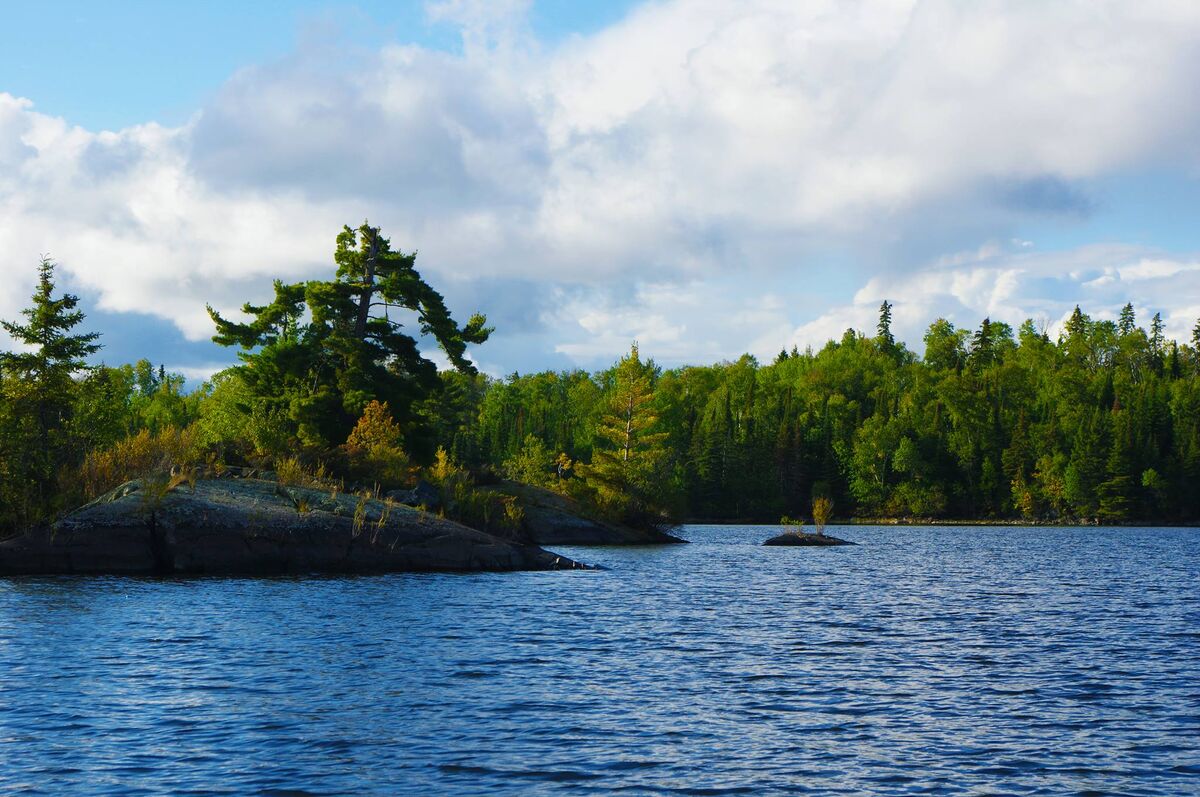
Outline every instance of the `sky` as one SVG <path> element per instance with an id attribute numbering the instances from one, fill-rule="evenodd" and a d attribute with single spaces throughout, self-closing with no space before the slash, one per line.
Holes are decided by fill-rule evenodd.
<path id="1" fill-rule="evenodd" d="M 881 300 L 894 302 L 894 333 L 919 352 L 924 331 L 938 316 L 973 329 L 985 316 L 1017 325 L 1027 318 L 1054 333 L 1076 304 L 1096 318 L 1114 318 L 1128 300 L 1144 323 L 1161 312 L 1169 335 L 1187 341 L 1200 314 L 1200 9 L 1195 2 L 1026 2 L 723 0 L 439 0 L 432 2 L 0 2 L 0 318 L 13 319 L 28 302 L 41 254 L 55 258 L 62 287 L 78 294 L 110 365 L 146 357 L 196 381 L 236 361 L 235 352 L 213 345 L 206 303 L 226 312 L 270 297 L 272 281 L 329 278 L 336 232 L 368 219 L 416 262 L 460 320 L 482 310 L 497 330 L 472 356 L 487 374 L 606 367 L 634 342 L 661 365 L 701 364 L 822 344 L 850 327 L 872 333 Z"/>

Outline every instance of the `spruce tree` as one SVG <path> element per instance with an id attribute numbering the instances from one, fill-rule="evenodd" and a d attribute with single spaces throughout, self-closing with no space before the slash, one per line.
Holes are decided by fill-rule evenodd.
<path id="1" fill-rule="evenodd" d="M 1164 338 L 1164 324 L 1161 316 L 1161 312 L 1156 312 L 1153 317 L 1151 323 L 1151 330 L 1149 339 L 1152 350 L 1156 353 L 1161 353 L 1163 348 Z"/>
<path id="2" fill-rule="evenodd" d="M 1093 410 L 1081 424 L 1075 438 L 1065 476 L 1065 494 L 1077 515 L 1084 518 L 1094 517 L 1098 508 L 1097 488 L 1106 477 L 1106 412 Z"/>
<path id="3" fill-rule="evenodd" d="M 978 368 L 985 368 L 994 361 L 994 343 L 990 318 L 985 318 L 979 329 L 972 338 L 970 357 L 972 364 Z"/>
<path id="4" fill-rule="evenodd" d="M 1133 429 L 1128 410 L 1114 414 L 1112 442 L 1106 465 L 1106 480 L 1097 488 L 1098 506 L 1098 515 L 1101 519 L 1112 522 L 1122 522 L 1129 519 L 1136 502 L 1137 483 L 1134 477 L 1133 442 Z"/>
<path id="5" fill-rule="evenodd" d="M 86 358 L 99 350 L 98 333 L 71 333 L 86 317 L 77 309 L 78 297 L 68 293 L 55 299 L 54 261 L 44 256 L 39 265 L 39 275 L 31 306 L 22 311 L 26 322 L 0 321 L 0 325 L 13 340 L 29 350 L 0 354 L 0 370 L 4 375 L 4 390 L 7 408 L 5 429 L 0 430 L 7 460 L 5 489 L 10 506 L 15 505 L 20 520 L 33 521 L 52 510 L 55 474 L 73 456 L 72 448 L 64 433 L 70 422 L 76 389 L 75 375 L 88 369 Z"/>
<path id="6" fill-rule="evenodd" d="M 1132 303 L 1127 303 L 1122 310 L 1119 317 L 1118 330 L 1121 336 L 1125 336 L 1131 334 L 1135 327 L 1135 312 Z"/>
<path id="7" fill-rule="evenodd" d="M 879 318 L 877 326 L 877 340 L 882 348 L 889 351 L 895 347 L 895 340 L 891 330 L 892 314 L 893 305 L 884 299 L 879 309 Z"/>

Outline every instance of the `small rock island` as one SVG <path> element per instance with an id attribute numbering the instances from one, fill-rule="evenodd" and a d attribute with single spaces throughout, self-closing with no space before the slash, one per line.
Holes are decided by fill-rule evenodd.
<path id="1" fill-rule="evenodd" d="M 148 480 L 130 481 L 61 518 L 56 524 L 0 542 L 0 575 L 87 574 L 270 574 L 497 571 L 579 569 L 587 567 L 533 545 L 498 538 L 408 506 L 361 496 L 245 478 L 208 478 L 170 486 Z"/>
<path id="2" fill-rule="evenodd" d="M 830 546 L 855 545 L 858 544 L 828 535 L 823 532 L 813 532 L 789 531 L 766 540 L 762 545 L 769 546 Z"/>

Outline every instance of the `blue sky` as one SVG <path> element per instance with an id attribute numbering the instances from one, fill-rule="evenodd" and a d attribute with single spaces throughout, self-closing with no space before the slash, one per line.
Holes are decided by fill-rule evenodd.
<path id="1" fill-rule="evenodd" d="M 351 3 L 208 0 L 192 3 L 145 0 L 138 2 L 22 2 L 2 0 L 4 25 L 0 32 L 0 70 L 4 91 L 33 99 L 40 110 L 94 130 L 114 130 L 152 120 L 168 124 L 184 123 L 239 68 L 284 57 L 306 38 L 336 37 L 349 46 L 372 49 L 397 40 L 454 52 L 462 48 L 457 26 L 431 18 L 422 2 L 387 0 Z M 539 41 L 553 45 L 574 34 L 588 34 L 620 19 L 633 4 L 628 0 L 540 0 L 527 18 Z"/>
<path id="2" fill-rule="evenodd" d="M 774 353 L 782 346 L 818 346 L 848 327 L 871 329 L 880 300 L 894 301 L 897 333 L 918 349 L 923 329 L 938 315 L 972 327 L 986 315 L 1018 324 L 1028 316 L 1053 329 L 1076 305 L 1105 318 L 1132 300 L 1143 318 L 1163 312 L 1169 333 L 1185 340 L 1200 313 L 1200 106 L 1193 97 L 1200 66 L 1200 9 L 1185 3 L 1137 10 L 1127 3 L 987 7 L 936 0 L 793 4 L 760 0 L 359 2 L 12 3 L 0 1 L 0 315 L 11 318 L 26 301 L 39 253 L 55 255 L 63 283 L 81 295 L 111 363 L 146 356 L 198 378 L 234 359 L 210 343 L 204 303 L 227 310 L 269 294 L 271 278 L 302 279 L 327 275 L 337 228 L 370 217 L 403 249 L 419 249 L 418 265 L 461 317 L 483 309 L 498 331 L 474 356 L 488 373 L 606 365 L 637 339 L 643 351 L 668 365 Z"/>

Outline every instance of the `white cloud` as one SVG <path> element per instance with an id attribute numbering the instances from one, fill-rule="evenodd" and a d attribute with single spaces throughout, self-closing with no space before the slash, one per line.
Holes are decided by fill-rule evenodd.
<path id="1" fill-rule="evenodd" d="M 1114 320 L 1127 301 L 1133 303 L 1140 324 L 1146 327 L 1155 312 L 1163 314 L 1167 336 L 1189 342 L 1192 328 L 1200 317 L 1200 261 L 1164 259 L 1121 246 L 1090 246 L 1059 253 L 1032 253 L 1020 250 L 974 258 L 970 255 L 952 259 L 952 267 L 939 263 L 917 271 L 876 277 L 856 294 L 852 303 L 833 307 L 819 317 L 796 328 L 791 335 L 793 343 L 818 347 L 827 340 L 838 338 L 849 327 L 874 334 L 880 303 L 887 298 L 894 303 L 893 330 L 896 337 L 920 352 L 925 329 L 934 320 L 943 316 L 958 325 L 973 329 L 986 317 L 1016 326 L 1030 318 L 1056 336 L 1076 305 L 1094 318 Z M 1103 274 L 1081 282 L 1082 275 Z"/>
<path id="2" fill-rule="evenodd" d="M 759 316 L 714 286 L 829 283 L 807 256 L 829 246 L 892 265 L 864 286 L 850 304 L 822 313 L 801 327 L 796 340 L 819 343 L 848 326 L 871 328 L 881 292 L 898 300 L 897 319 L 948 313 L 1058 313 L 1062 302 L 1045 291 L 1103 298 L 1135 287 L 1145 303 L 1161 302 L 1194 272 L 1158 252 L 1100 258 L 1071 253 L 1072 273 L 1011 238 L 1013 219 L 1088 211 L 1077 180 L 1158 165 L 1195 169 L 1200 126 L 1191 97 L 1197 76 L 1200 6 L 1190 3 L 993 4 L 894 0 L 797 3 L 786 0 L 675 0 L 645 4 L 608 29 L 547 51 L 534 42 L 525 23 L 526 1 L 450 0 L 430 5 L 431 17 L 461 25 L 465 45 L 458 55 L 398 43 L 366 55 L 335 45 L 299 50 L 280 62 L 242 70 L 183 127 L 144 126 L 97 134 L 37 112 L 30 102 L 0 93 L 0 317 L 11 317 L 29 293 L 37 253 L 48 251 L 109 310 L 146 312 L 171 321 L 193 341 L 208 337 L 205 301 L 226 309 L 266 294 L 271 276 L 295 278 L 327 270 L 335 231 L 368 216 L 405 249 L 420 248 L 420 268 L 449 293 L 469 293 L 472 282 L 548 285 L 538 296 L 500 290 L 482 298 L 493 317 L 541 319 L 545 348 L 583 359 L 620 353 L 633 335 L 662 346 L 666 358 L 710 359 L 790 335 L 796 320 L 780 309 Z M 906 241 L 958 249 L 958 230 L 980 231 L 973 240 L 1003 240 L 915 272 Z M 555 308 L 564 296 L 578 322 L 565 323 Z M 723 312 L 739 322 L 713 322 Z"/>

